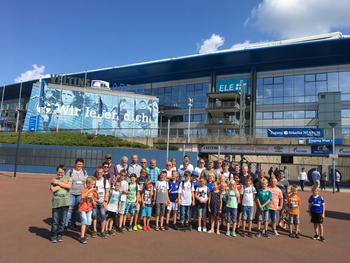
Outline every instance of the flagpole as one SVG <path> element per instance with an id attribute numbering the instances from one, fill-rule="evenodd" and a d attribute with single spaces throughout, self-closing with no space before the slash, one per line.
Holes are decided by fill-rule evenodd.
<path id="1" fill-rule="evenodd" d="M 19 122 L 19 118 L 21 106 L 21 101 L 22 85 L 22 81 L 21 79 L 20 88 L 19 97 L 17 111 L 16 127 L 16 132 L 18 132 Z"/>
<path id="2" fill-rule="evenodd" d="M 83 133 L 84 120 L 85 104 L 86 89 L 87 79 L 87 71 L 85 70 L 84 88 L 83 104 L 82 118 L 81 125 L 81 133 Z"/>
<path id="3" fill-rule="evenodd" d="M 4 82 L 4 85 L 2 89 L 2 93 L 1 106 L 0 117 L 2 118 L 0 118 L 3 122 L 5 125 L 5 120 L 6 116 L 3 116 L 3 107 L 4 97 L 6 85 L 6 82 Z"/>

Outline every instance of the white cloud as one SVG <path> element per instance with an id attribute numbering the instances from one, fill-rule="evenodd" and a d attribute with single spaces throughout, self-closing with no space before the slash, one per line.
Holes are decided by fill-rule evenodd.
<path id="1" fill-rule="evenodd" d="M 44 76 L 45 67 L 46 66 L 42 65 L 39 67 L 35 64 L 33 64 L 33 70 L 29 70 L 23 73 L 20 73 L 22 74 L 13 81 L 17 82 L 26 81 L 37 79 L 38 79 L 41 77 L 45 78 L 50 77 L 50 74 L 45 74 Z"/>
<path id="2" fill-rule="evenodd" d="M 208 39 L 202 41 L 202 43 L 197 43 L 198 48 L 198 52 L 201 54 L 203 53 L 207 53 L 215 51 L 217 51 L 220 46 L 224 45 L 224 43 L 225 39 L 222 37 L 218 35 L 214 34 L 212 34 L 212 36 Z"/>
<path id="3" fill-rule="evenodd" d="M 258 7 L 253 9 L 249 18 L 245 21 L 245 25 L 253 25 L 258 27 L 260 31 L 271 33 L 280 38 L 292 38 L 327 33 L 334 31 L 341 31 L 345 28 L 350 28 L 349 12 L 350 8 L 350 0 L 295 0 L 263 0 Z"/>

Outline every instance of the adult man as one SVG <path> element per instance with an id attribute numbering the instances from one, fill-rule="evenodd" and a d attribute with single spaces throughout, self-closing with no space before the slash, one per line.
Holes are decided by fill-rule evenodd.
<path id="1" fill-rule="evenodd" d="M 316 185 L 318 188 L 320 185 L 320 174 L 318 170 L 318 167 L 315 167 L 313 172 L 312 173 L 312 178 L 314 185 Z"/>
<path id="2" fill-rule="evenodd" d="M 178 170 L 178 175 L 182 182 L 182 180 L 184 180 L 183 174 L 186 170 L 191 172 L 191 174 L 193 170 L 191 170 L 189 162 L 189 160 L 185 159 L 184 158 L 183 163 Z"/>
<path id="3" fill-rule="evenodd" d="M 71 178 L 72 182 L 72 186 L 70 192 L 70 198 L 71 202 L 66 219 L 65 225 L 67 228 L 70 217 L 71 219 L 70 227 L 71 225 L 75 230 L 77 227 L 76 223 L 78 212 L 78 206 L 80 202 L 81 198 L 81 191 L 84 187 L 84 183 L 86 178 L 88 176 L 86 171 L 82 169 L 84 162 L 85 161 L 81 158 L 77 158 L 75 162 L 75 166 L 74 168 L 67 171 L 66 176 Z"/>
<path id="4" fill-rule="evenodd" d="M 190 171 L 193 171 L 194 169 L 193 165 L 191 164 L 190 163 L 190 156 L 186 155 L 184 155 L 183 161 L 188 161 L 188 165 L 187 169 Z M 183 165 L 184 164 L 180 165 L 179 169 L 181 169 Z"/>
<path id="5" fill-rule="evenodd" d="M 248 166 L 245 162 L 243 165 L 242 163 L 242 175 L 240 177 L 240 184 L 245 185 L 246 177 L 250 175 L 252 179 L 253 177 L 254 179 L 254 176 L 249 174 L 248 170 Z"/>
<path id="6" fill-rule="evenodd" d="M 264 177 L 267 181 L 268 179 L 268 177 L 266 175 L 264 170 L 260 170 L 258 174 L 258 176 L 254 181 L 253 183 L 256 190 L 257 191 L 259 191 L 261 188 L 262 190 L 261 181 Z"/>
<path id="7" fill-rule="evenodd" d="M 195 168 L 195 170 L 200 176 L 201 172 L 205 169 L 205 161 L 204 159 L 200 159 L 199 162 L 199 166 Z"/>
<path id="8" fill-rule="evenodd" d="M 141 162 L 141 168 L 142 168 L 146 169 L 147 167 L 147 159 L 146 158 L 142 158 L 140 164 Z"/>
<path id="9" fill-rule="evenodd" d="M 299 172 L 298 177 L 298 178 L 300 182 L 300 186 L 302 191 L 304 191 L 305 183 L 305 182 L 307 178 L 307 172 L 306 174 L 305 169 L 303 166 L 301 172 Z"/>
<path id="10" fill-rule="evenodd" d="M 327 175 L 325 171 L 321 170 L 320 177 L 320 187 L 321 191 L 323 188 L 325 191 L 326 187 L 326 182 L 325 184 L 326 179 L 326 175 Z"/>
<path id="11" fill-rule="evenodd" d="M 289 172 L 286 165 L 285 167 L 284 165 L 284 170 L 285 180 L 287 180 L 288 182 L 289 178 Z"/>
<path id="12" fill-rule="evenodd" d="M 131 158 L 131 162 L 128 166 L 127 170 L 128 174 L 128 179 L 132 173 L 136 174 L 137 178 L 141 177 L 140 176 L 140 172 L 142 168 L 137 162 L 138 160 L 138 156 L 137 154 L 133 154 Z"/>
<path id="13" fill-rule="evenodd" d="M 119 172 L 123 169 L 125 169 L 127 171 L 128 166 L 127 161 L 128 163 L 128 158 L 125 156 L 124 155 L 121 159 L 120 164 L 117 165 L 117 168 Z M 125 180 L 128 182 L 130 182 L 130 180 L 128 175 L 127 173 Z"/>
<path id="14" fill-rule="evenodd" d="M 114 185 L 115 179 L 118 175 L 119 173 L 116 165 L 112 163 L 112 155 L 110 154 L 106 154 L 105 157 L 105 163 L 109 164 L 108 165 L 108 173 L 110 176 L 110 181 L 111 185 Z"/>
<path id="15" fill-rule="evenodd" d="M 146 168 L 147 170 L 147 178 L 151 180 L 154 185 L 156 181 L 157 181 L 161 172 L 161 171 L 156 165 L 156 161 L 155 159 L 151 159 L 150 162 L 150 166 Z"/>
<path id="16" fill-rule="evenodd" d="M 162 170 L 165 171 L 167 172 L 166 180 L 171 180 L 172 178 L 172 170 L 173 172 L 172 164 L 169 160 L 167 163 L 166 161 L 166 168 Z"/>
<path id="17" fill-rule="evenodd" d="M 213 173 L 215 177 L 214 179 L 213 177 L 213 181 L 216 181 L 218 175 L 216 170 L 214 168 L 214 163 L 213 161 L 209 161 L 208 164 L 208 168 L 203 170 L 200 175 L 200 177 L 202 177 L 207 180 L 209 172 Z"/>

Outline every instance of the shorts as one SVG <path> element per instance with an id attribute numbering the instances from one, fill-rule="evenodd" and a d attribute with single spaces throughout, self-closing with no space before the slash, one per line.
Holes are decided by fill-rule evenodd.
<path id="1" fill-rule="evenodd" d="M 242 212 L 242 205 L 240 202 L 237 207 L 237 212 L 238 214 Z"/>
<path id="2" fill-rule="evenodd" d="M 116 217 L 117 213 L 116 212 L 108 211 L 107 212 L 107 219 L 114 218 Z"/>
<path id="3" fill-rule="evenodd" d="M 141 207 L 140 203 L 137 203 L 136 207 L 135 205 L 135 210 L 138 211 L 140 211 L 140 207 Z"/>
<path id="4" fill-rule="evenodd" d="M 299 224 L 299 215 L 295 215 L 289 214 L 289 223 L 292 224 Z"/>
<path id="5" fill-rule="evenodd" d="M 177 211 L 178 209 L 178 204 L 175 202 L 170 202 L 167 206 L 167 210 L 172 211 L 170 210 L 174 211 Z"/>
<path id="6" fill-rule="evenodd" d="M 84 225 L 89 225 L 87 226 L 91 225 L 92 221 L 92 209 L 91 211 L 85 212 L 79 212 L 80 217 L 81 221 L 81 224 Z"/>
<path id="7" fill-rule="evenodd" d="M 152 211 L 152 206 L 144 206 L 146 207 L 142 208 L 141 215 L 143 217 L 151 217 Z"/>
<path id="8" fill-rule="evenodd" d="M 227 223 L 231 223 L 229 222 L 236 223 L 237 221 L 237 208 L 234 208 L 226 207 L 227 221 Z"/>
<path id="9" fill-rule="evenodd" d="M 134 202 L 126 202 L 125 211 L 125 213 L 126 215 L 130 213 L 132 216 L 136 213 L 135 212 L 136 207 Z"/>
<path id="10" fill-rule="evenodd" d="M 270 208 L 269 213 L 271 221 L 272 222 L 274 223 L 277 222 L 279 212 L 277 211 L 279 210 L 271 210 Z"/>
<path id="11" fill-rule="evenodd" d="M 247 220 L 251 221 L 253 220 L 253 216 L 254 206 L 242 206 L 242 220 Z"/>
<path id="12" fill-rule="evenodd" d="M 261 222 L 268 222 L 269 220 L 269 210 L 265 210 L 261 211 L 260 209 L 257 209 L 256 214 L 256 219 Z"/>
<path id="13" fill-rule="evenodd" d="M 120 214 L 123 215 L 125 214 L 126 205 L 126 201 L 121 201 Z"/>
<path id="14" fill-rule="evenodd" d="M 322 214 L 312 213 L 311 214 L 311 223 L 320 224 L 324 223 L 323 222 Z"/>
<path id="15" fill-rule="evenodd" d="M 157 203 L 156 206 L 156 216 L 164 216 L 165 214 L 165 208 L 166 204 L 164 203 Z"/>
<path id="16" fill-rule="evenodd" d="M 92 209 L 92 220 L 96 220 L 98 216 L 98 212 L 100 215 L 100 219 L 103 220 L 101 221 L 106 220 L 106 211 L 104 207 L 103 208 L 103 203 L 97 203 L 97 206 L 96 207 Z"/>
<path id="17" fill-rule="evenodd" d="M 198 203 L 196 207 L 197 211 L 198 218 L 206 218 L 207 216 L 207 203 Z"/>

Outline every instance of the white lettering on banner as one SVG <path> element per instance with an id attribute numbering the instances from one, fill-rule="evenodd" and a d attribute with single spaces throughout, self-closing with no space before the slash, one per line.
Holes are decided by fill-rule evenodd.
<path id="1" fill-rule="evenodd" d="M 58 106 L 57 112 L 62 115 L 75 116 L 79 116 L 80 109 L 78 108 L 72 107 L 68 105 L 60 105 L 62 106 Z"/>

